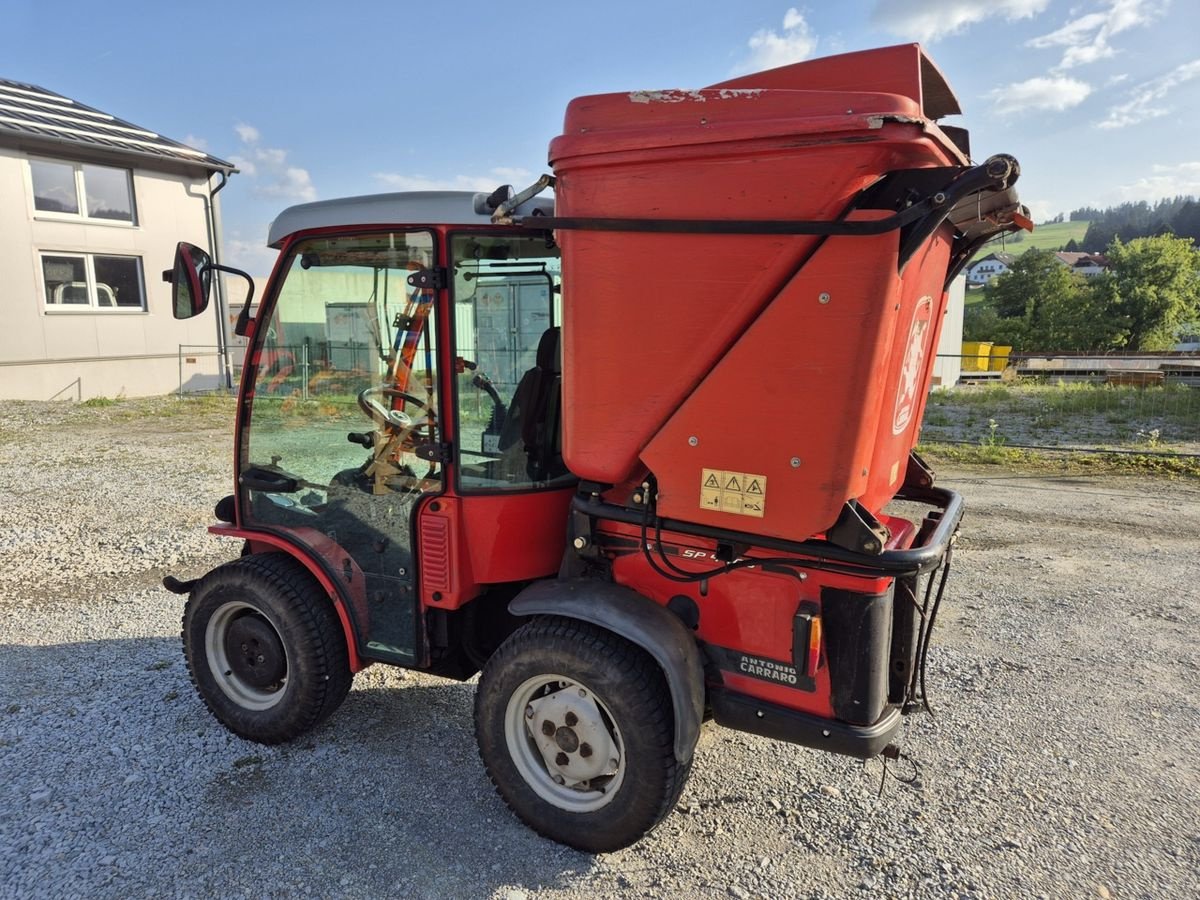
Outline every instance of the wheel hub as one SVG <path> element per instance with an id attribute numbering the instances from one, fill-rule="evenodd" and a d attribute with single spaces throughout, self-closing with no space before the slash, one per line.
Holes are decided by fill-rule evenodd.
<path id="1" fill-rule="evenodd" d="M 593 785 L 592 781 L 616 774 L 620 760 L 620 752 L 600 707 L 585 688 L 572 684 L 549 695 L 530 700 L 525 716 L 526 730 L 541 756 L 547 772 L 555 783 L 579 790 L 603 790 L 603 785 Z"/>
<path id="2" fill-rule="evenodd" d="M 286 655 L 282 642 L 272 626 L 262 618 L 248 612 L 231 622 L 226 632 L 224 643 L 225 654 L 233 674 L 252 687 L 262 689 L 280 682 L 286 675 Z"/>

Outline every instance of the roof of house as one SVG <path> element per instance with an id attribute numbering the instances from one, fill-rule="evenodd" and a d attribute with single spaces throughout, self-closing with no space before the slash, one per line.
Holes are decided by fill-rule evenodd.
<path id="1" fill-rule="evenodd" d="M 1103 268 L 1108 266 L 1108 260 L 1103 254 L 1083 252 L 1059 251 L 1054 254 L 1058 260 L 1071 267 L 1096 267 Z"/>
<path id="2" fill-rule="evenodd" d="M 70 145 L 110 153 L 116 153 L 228 172 L 237 171 L 234 165 L 211 155 L 36 85 L 0 79 L 0 139 L 10 136 L 35 142 Z"/>

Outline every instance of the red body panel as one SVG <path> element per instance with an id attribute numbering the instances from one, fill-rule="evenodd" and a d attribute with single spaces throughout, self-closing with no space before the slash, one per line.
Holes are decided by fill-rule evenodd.
<path id="1" fill-rule="evenodd" d="M 454 496 L 446 494 L 424 504 L 418 514 L 418 548 L 420 563 L 420 595 L 422 604 L 441 609 L 457 609 L 478 595 L 481 585 L 531 580 L 553 575 L 560 566 L 565 546 L 567 511 L 575 487 L 558 490 L 504 494 Z"/>
<path id="2" fill-rule="evenodd" d="M 693 601 L 701 613 L 696 635 L 699 641 L 759 658 L 787 663 L 794 659 L 792 621 L 801 603 L 813 603 L 820 609 L 822 588 L 837 588 L 867 595 L 886 593 L 893 579 L 886 577 L 862 577 L 812 570 L 802 582 L 792 575 L 754 567 L 737 570 L 702 584 L 669 582 L 654 572 L 639 549 L 624 549 L 613 554 L 614 579 L 663 605 L 678 595 Z M 832 716 L 829 674 L 823 661 L 816 671 L 814 690 L 809 691 L 746 676 L 722 668 L 721 680 L 733 690 L 796 709 L 828 717 Z M 713 543 L 702 539 L 666 534 L 663 539 L 667 551 L 695 554 L 688 558 L 673 554 L 675 564 L 690 571 L 702 571 L 714 567 Z M 905 549 L 912 545 L 917 529 L 905 519 L 885 517 L 893 535 L 887 549 Z M 604 532 L 621 538 L 625 547 L 641 540 L 638 528 L 609 523 Z M 745 555 L 761 557 L 783 555 L 753 548 Z"/>

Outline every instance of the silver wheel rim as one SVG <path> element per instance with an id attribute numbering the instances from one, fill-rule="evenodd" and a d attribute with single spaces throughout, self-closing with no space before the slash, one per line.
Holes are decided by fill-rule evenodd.
<path id="1" fill-rule="evenodd" d="M 286 671 L 290 671 L 290 660 L 278 629 L 258 608 L 241 601 L 228 601 L 220 606 L 209 619 L 205 632 L 204 647 L 208 667 L 221 691 L 238 705 L 246 709 L 261 711 L 274 707 L 283 699 L 287 685 Z M 265 689 L 251 684 L 236 674 L 226 649 L 226 640 L 230 626 L 240 617 L 249 613 L 267 623 L 279 638 L 284 651 L 285 665 L 285 676 Z"/>
<path id="2" fill-rule="evenodd" d="M 505 712 L 505 738 L 509 754 L 521 777 L 540 798 L 560 809 L 580 813 L 595 811 L 612 802 L 623 781 L 626 766 L 623 740 L 615 719 L 603 701 L 585 684 L 562 675 L 546 674 L 527 679 L 511 695 Z"/>

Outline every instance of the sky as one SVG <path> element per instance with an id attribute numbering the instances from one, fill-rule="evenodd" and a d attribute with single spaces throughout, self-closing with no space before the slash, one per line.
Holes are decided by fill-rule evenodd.
<path id="1" fill-rule="evenodd" d="M 3 0 L 0 30 L 0 77 L 39 85 L 235 163 L 240 170 L 221 193 L 226 262 L 262 276 L 275 256 L 265 245 L 268 224 L 280 210 L 294 203 L 394 190 L 447 189 L 491 190 L 507 182 L 522 188 L 546 170 L 547 143 L 560 132 L 565 105 L 576 96 L 631 90 L 698 88 L 741 74 L 820 56 L 914 41 L 922 43 L 955 88 L 965 115 L 943 121 L 969 128 L 976 158 L 1007 152 L 1022 162 L 1019 192 L 1038 222 L 1076 208 L 1200 193 L 1200 8 L 1196 0 L 848 0 L 801 3 L 760 0 L 608 0 L 602 3 L 457 0 L 453 3 L 218 0 L 190 5 L 163 2 Z"/>

